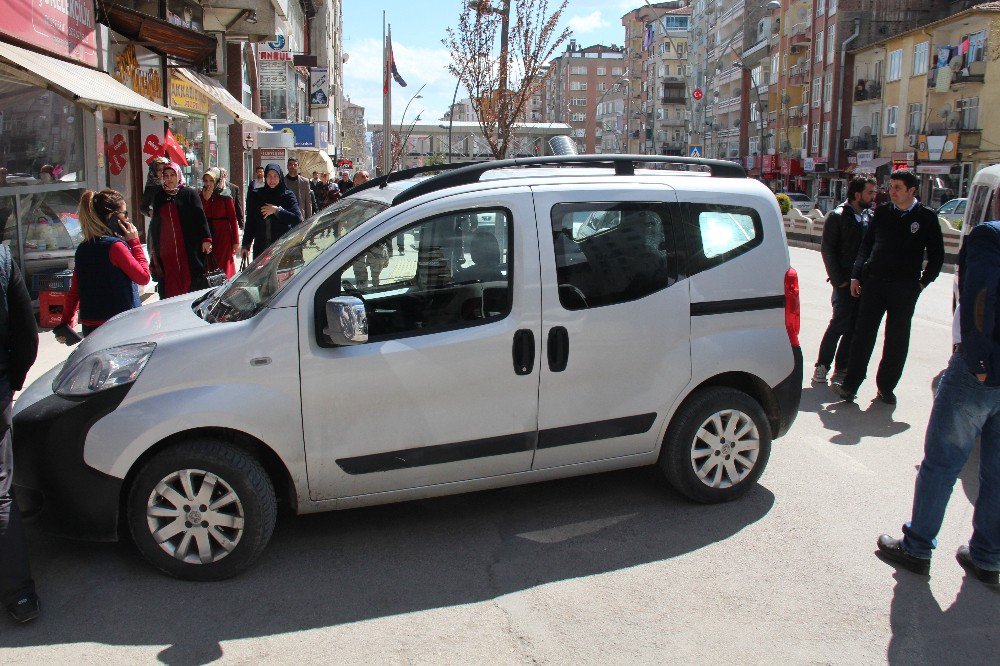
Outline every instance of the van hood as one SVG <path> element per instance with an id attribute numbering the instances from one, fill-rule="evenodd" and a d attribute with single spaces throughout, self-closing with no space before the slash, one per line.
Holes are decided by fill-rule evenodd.
<path id="1" fill-rule="evenodd" d="M 80 354 L 135 342 L 156 342 L 173 333 L 210 326 L 193 311 L 192 303 L 204 294 L 206 290 L 201 290 L 136 308 L 117 315 L 102 325 L 80 343 Z"/>

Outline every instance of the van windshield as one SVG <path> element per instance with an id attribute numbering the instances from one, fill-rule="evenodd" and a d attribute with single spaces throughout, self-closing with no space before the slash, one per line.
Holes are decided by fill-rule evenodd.
<path id="1" fill-rule="evenodd" d="M 246 269 L 193 305 L 196 313 L 208 322 L 238 321 L 251 317 L 267 306 L 289 280 L 304 267 L 355 228 L 387 208 L 385 203 L 350 197 L 346 197 L 288 232 L 256 258 Z"/>

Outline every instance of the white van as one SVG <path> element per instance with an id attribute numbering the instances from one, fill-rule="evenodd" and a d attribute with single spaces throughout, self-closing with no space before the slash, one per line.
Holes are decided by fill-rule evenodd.
<path id="1" fill-rule="evenodd" d="M 984 221 L 993 219 L 994 209 L 994 202 L 1000 182 L 1000 165 L 993 165 L 982 169 L 975 175 L 969 190 L 969 195 L 962 226 L 962 243 L 973 228 Z M 954 308 L 953 327 L 953 342 L 957 344 L 961 341 L 958 304 L 959 295 L 958 282 L 958 269 L 956 264 L 953 282 L 953 304 Z"/>
<path id="2" fill-rule="evenodd" d="M 26 511 L 57 533 L 113 541 L 126 526 L 145 558 L 175 577 L 206 580 L 223 578 L 244 570 L 271 538 L 278 502 L 301 514 L 428 497 L 658 463 L 674 487 L 697 502 L 734 500 L 756 483 L 768 460 L 772 438 L 785 434 L 797 414 L 802 382 L 797 274 L 791 268 L 779 209 L 772 192 L 730 162 L 618 155 L 534 158 L 461 166 L 427 179 L 408 172 L 374 180 L 288 233 L 240 274 L 217 289 L 178 297 L 118 315 L 85 339 L 67 360 L 23 391 L 14 408 L 15 485 Z M 708 171 L 635 169 L 642 162 L 672 163 Z M 405 242 L 402 256 L 384 250 L 401 233 Z"/>

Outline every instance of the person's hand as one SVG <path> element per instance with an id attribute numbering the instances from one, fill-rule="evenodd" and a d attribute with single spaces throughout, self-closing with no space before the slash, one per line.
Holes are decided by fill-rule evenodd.
<path id="1" fill-rule="evenodd" d="M 241 248 L 241 258 L 244 259 L 248 258 L 250 254 L 250 252 L 248 248 Z"/>
<path id="2" fill-rule="evenodd" d="M 61 343 L 62 344 L 66 344 L 67 340 L 66 337 L 62 336 L 56 336 L 55 338 L 57 342 Z"/>
<path id="3" fill-rule="evenodd" d="M 240 244 L 236 243 L 238 244 L 234 244 L 232 250 L 232 254 L 235 255 L 240 254 L 241 248 Z"/>
<path id="4" fill-rule="evenodd" d="M 860 296 L 861 292 L 861 284 L 860 280 L 853 279 L 850 281 L 851 295 L 856 298 Z"/>
<path id="5" fill-rule="evenodd" d="M 260 210 L 263 217 L 267 217 L 276 213 L 279 209 L 279 207 L 271 204 L 266 204 L 261 206 Z"/>
<path id="6" fill-rule="evenodd" d="M 123 238 L 128 241 L 138 238 L 138 232 L 135 226 L 126 218 L 120 216 L 118 219 L 118 223 L 120 228 L 123 233 Z"/>
<path id="7" fill-rule="evenodd" d="M 208 254 L 212 252 L 213 246 L 211 241 L 203 241 L 202 246 L 202 253 Z"/>
<path id="8" fill-rule="evenodd" d="M 980 383 L 984 383 L 986 380 L 987 376 L 986 372 L 982 374 L 977 374 L 976 377 Z"/>

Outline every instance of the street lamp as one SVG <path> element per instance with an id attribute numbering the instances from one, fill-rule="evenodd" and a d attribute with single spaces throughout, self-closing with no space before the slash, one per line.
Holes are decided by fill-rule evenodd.
<path id="1" fill-rule="evenodd" d="M 403 125 L 405 120 L 405 116 L 411 103 L 416 99 L 422 99 L 421 91 L 425 88 L 427 84 L 423 84 L 409 100 L 404 108 L 403 114 L 401 116 L 399 131 L 399 135 L 402 136 L 403 130 Z M 391 150 L 391 127 L 388 133 L 390 140 L 389 146 Z M 400 154 L 401 156 L 402 147 L 400 149 Z"/>

